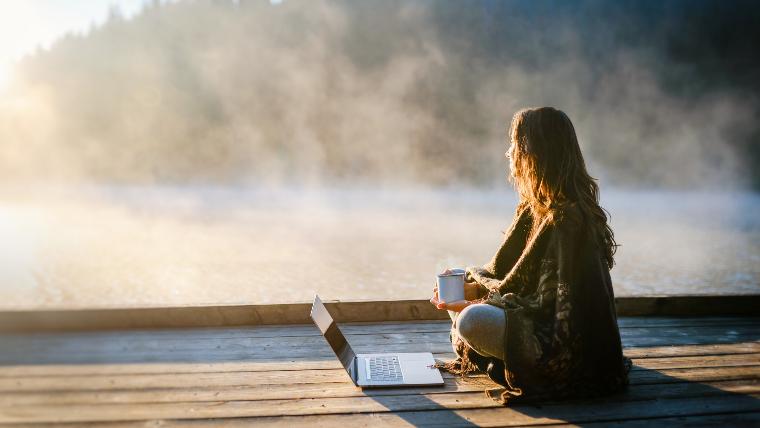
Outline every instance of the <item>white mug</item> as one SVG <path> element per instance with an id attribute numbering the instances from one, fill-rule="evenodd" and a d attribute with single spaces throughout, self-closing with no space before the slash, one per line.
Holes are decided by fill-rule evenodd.
<path id="1" fill-rule="evenodd" d="M 447 303 L 464 300 L 464 284 L 465 274 L 462 269 L 454 269 L 451 273 L 445 274 L 439 274 L 437 278 L 438 296 L 439 300 Z"/>

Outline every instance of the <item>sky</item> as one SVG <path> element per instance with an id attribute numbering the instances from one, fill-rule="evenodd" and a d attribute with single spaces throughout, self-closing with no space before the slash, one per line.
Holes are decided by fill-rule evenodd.
<path id="1" fill-rule="evenodd" d="M 142 5 L 150 0 L 0 0 L 0 89 L 6 86 L 12 74 L 14 64 L 25 55 L 34 52 L 38 47 L 46 48 L 59 37 L 69 32 L 84 32 L 93 25 L 99 25 L 106 19 L 111 6 L 118 7 L 124 17 L 129 17 L 140 11 Z"/>

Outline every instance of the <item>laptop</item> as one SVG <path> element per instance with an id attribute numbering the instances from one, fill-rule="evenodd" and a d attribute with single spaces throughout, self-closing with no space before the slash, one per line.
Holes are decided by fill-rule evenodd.
<path id="1" fill-rule="evenodd" d="M 444 381 L 438 369 L 432 366 L 436 363 L 431 353 L 387 353 L 355 354 L 335 322 L 318 296 L 315 296 L 311 311 L 311 317 L 348 373 L 354 384 L 362 388 L 410 386 L 443 385 Z"/>

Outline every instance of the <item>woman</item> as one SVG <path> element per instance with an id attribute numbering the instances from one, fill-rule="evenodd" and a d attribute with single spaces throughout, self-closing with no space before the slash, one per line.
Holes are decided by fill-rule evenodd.
<path id="1" fill-rule="evenodd" d="M 572 123 L 564 112 L 550 107 L 524 109 L 515 114 L 510 129 L 510 146 L 507 152 L 511 177 L 520 198 L 515 216 L 502 244 L 491 261 L 483 267 L 468 267 L 465 271 L 465 300 L 456 302 L 440 302 L 436 291 L 431 301 L 438 309 L 454 311 L 451 339 L 458 359 L 441 366 L 447 370 L 463 374 L 479 369 L 504 387 L 498 396 L 504 403 L 519 398 L 552 399 L 595 396 L 614 392 L 626 386 L 630 360 L 623 357 L 609 272 L 617 245 L 603 209 L 599 206 L 598 187 L 593 178 L 588 175 Z"/>

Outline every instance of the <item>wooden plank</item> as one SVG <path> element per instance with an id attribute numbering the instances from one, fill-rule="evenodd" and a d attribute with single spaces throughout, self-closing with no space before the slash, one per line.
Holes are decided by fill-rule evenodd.
<path id="1" fill-rule="evenodd" d="M 246 401 L 284 399 L 305 399 L 325 397 L 349 397 L 387 395 L 433 394 L 457 392 L 471 392 L 480 394 L 486 389 L 498 386 L 485 378 L 464 378 L 454 377 L 445 379 L 445 386 L 432 388 L 393 388 L 369 390 L 362 390 L 348 383 L 308 384 L 300 384 L 295 387 L 285 384 L 276 385 L 208 386 L 181 388 L 167 388 L 90 390 L 3 392 L 0 396 L 0 408 L 22 405 L 124 403 L 227 401 Z M 632 384 L 623 398 L 614 398 L 629 400 L 645 400 L 653 398 L 670 398 L 730 394 L 760 394 L 760 379 L 741 379 L 728 381 L 682 382 L 669 383 L 665 387 L 661 384 Z"/>
<path id="2" fill-rule="evenodd" d="M 336 358 L 326 344 L 312 349 L 283 346 L 275 350 L 269 349 L 243 348 L 204 350 L 155 350 L 148 352 L 119 353 L 115 351 L 94 351 L 79 353 L 70 353 L 59 355 L 40 352 L 34 354 L 22 353 L 0 354 L 0 365 L 63 364 L 95 364 L 104 363 L 108 364 L 119 363 L 129 364 L 144 363 L 198 363 L 221 362 L 254 361 L 278 362 L 285 361 L 297 361 L 313 359 L 326 360 Z M 385 352 L 430 352 L 434 354 L 448 354 L 452 350 L 450 343 L 408 343 L 404 344 L 369 344 L 352 347 L 359 353 L 369 353 L 381 350 Z M 699 344 L 700 340 L 686 339 L 672 341 L 650 339 L 628 344 L 630 346 L 638 345 L 646 347 L 657 346 L 666 346 L 672 343 L 691 345 Z M 718 342 L 721 338 L 713 338 L 707 342 Z"/>
<path id="3" fill-rule="evenodd" d="M 204 339 L 278 337 L 316 336 L 320 334 L 312 324 L 290 325 L 230 327 L 139 329 L 124 331 L 108 331 L 54 332 L 50 333 L 34 332 L 19 334 L 5 334 L 0 337 L 6 340 L 20 339 L 35 340 L 43 340 L 54 339 L 69 340 L 101 338 L 105 335 L 111 338 L 115 336 L 137 339 L 187 339 L 200 340 Z M 622 317 L 617 320 L 621 331 L 629 328 L 688 327 L 709 326 L 714 327 L 737 326 L 760 326 L 760 318 L 756 317 Z M 373 335 L 383 333 L 410 332 L 429 333 L 447 333 L 450 327 L 450 319 L 440 321 L 388 322 L 370 323 L 340 323 L 341 329 L 348 335 Z"/>
<path id="4" fill-rule="evenodd" d="M 649 428 L 653 426 L 666 426 L 672 428 L 692 428 L 696 426 L 709 427 L 719 426 L 732 427 L 751 427 L 760 426 L 760 412 L 744 412 L 740 413 L 724 413 L 708 415 L 666 417 L 651 417 L 600 422 L 578 421 L 574 423 L 540 424 L 540 426 L 549 428 L 570 427 L 576 426 L 580 423 L 585 427 L 606 427 L 611 426 L 627 428 Z M 329 427 L 331 423 L 349 422 L 350 416 L 317 417 L 245 418 L 216 419 L 203 421 L 171 420 L 151 421 L 148 426 L 158 425 L 169 428 L 217 426 L 221 428 L 234 428 L 254 425 L 268 427 L 277 427 L 286 426 L 290 423 L 294 424 L 305 423 L 315 427 Z M 383 426 L 393 427 L 398 426 L 409 427 L 411 423 L 401 418 L 392 420 L 383 416 L 362 416 L 355 418 L 354 424 L 365 423 L 370 426 L 381 426 L 381 417 Z M 86 423 L 77 426 L 88 427 L 131 428 L 147 426 L 145 422 L 123 422 L 114 424 Z M 442 423 L 441 426 L 479 426 L 474 423 L 462 418 L 456 418 L 461 423 L 455 424 Z M 510 426 L 497 423 L 493 425 L 484 424 L 480 426 Z M 521 426 L 535 426 L 532 424 L 524 424 Z"/>
<path id="5" fill-rule="evenodd" d="M 53 391 L 161 388 L 217 387 L 232 386 L 318 384 L 331 383 L 349 383 L 350 379 L 342 367 L 337 369 L 300 370 L 296 372 L 290 370 L 284 371 L 276 370 L 264 371 L 213 373 L 166 373 L 114 375 L 64 376 L 50 377 L 0 377 L 0 391 Z M 655 370 L 644 367 L 630 372 L 630 383 L 670 383 L 685 380 L 716 381 L 720 380 L 751 379 L 760 377 L 760 365 L 739 365 L 733 366 L 677 368 Z M 452 378 L 448 373 L 443 373 L 444 377 Z"/>
<path id="6" fill-rule="evenodd" d="M 698 317 L 688 316 L 670 316 L 666 317 L 660 316 L 625 316 L 618 318 L 618 324 L 620 329 L 635 327 L 681 327 L 742 325 L 760 325 L 760 317 L 754 316 L 734 316 L 716 317 L 704 316 Z"/>
<path id="7" fill-rule="evenodd" d="M 338 368 L 337 362 L 329 349 L 306 356 L 294 358 L 292 355 L 275 359 L 258 359 L 244 352 L 236 361 L 217 361 L 209 363 L 213 358 L 208 355 L 200 355 L 198 360 L 203 363 L 178 363 L 175 357 L 169 358 L 170 362 L 145 362 L 151 360 L 141 355 L 137 355 L 134 360 L 137 363 L 121 364 L 113 364 L 121 358 L 112 358 L 106 354 L 103 364 L 26 364 L 34 358 L 21 358 L 20 364 L 0 366 L 0 376 L 35 375 L 44 376 L 74 374 L 143 373 L 221 371 L 244 371 L 256 366 L 281 370 L 291 367 L 320 368 Z M 627 348 L 623 351 L 629 358 L 657 358 L 675 356 L 726 355 L 740 353 L 760 353 L 760 342 L 747 342 L 745 343 L 693 345 L 653 347 Z M 447 359 L 454 358 L 447 345 L 444 352 L 435 354 L 436 358 Z M 50 359 L 59 362 L 72 359 L 54 356 Z"/>
<path id="8" fill-rule="evenodd" d="M 226 329 L 204 330 L 195 332 L 164 330 L 153 333 L 124 331 L 118 332 L 39 334 L 6 334 L 0 336 L 6 350 L 22 347 L 29 349 L 52 347 L 63 352 L 67 346 L 79 349 L 90 344 L 95 344 L 101 349 L 105 346 L 127 349 L 131 346 L 201 346 L 205 347 L 231 343 L 244 344 L 260 339 L 285 340 L 289 338 L 306 338 L 311 341 L 319 341 L 321 335 L 315 327 L 298 325 L 278 328 L 269 327 L 251 328 L 245 333 L 238 330 L 231 332 Z M 403 339 L 417 341 L 432 338 L 438 341 L 447 341 L 451 323 L 426 324 L 421 327 L 412 322 L 403 324 L 363 325 L 345 325 L 340 328 L 354 343 L 365 343 L 380 337 L 386 339 Z M 645 337 L 681 337 L 716 336 L 760 338 L 760 324 L 748 324 L 744 325 L 688 326 L 627 327 L 620 330 L 622 338 Z"/>
<path id="9" fill-rule="evenodd" d="M 68 335 L 6 335 L 2 338 L 3 347 L 0 351 L 0 362 L 7 364 L 30 362 L 46 363 L 63 356 L 67 362 L 106 361 L 109 355 L 117 355 L 123 361 L 139 360 L 140 356 L 154 354 L 159 360 L 195 352 L 208 356 L 243 353 L 253 358 L 263 353 L 283 357 L 298 357 L 296 347 L 302 351 L 307 347 L 325 352 L 327 348 L 321 335 L 274 337 L 207 338 L 196 340 L 186 336 L 181 338 L 157 338 L 138 335 L 109 333 L 99 333 L 78 337 L 72 341 Z M 760 328 L 752 326 L 630 328 L 620 331 L 624 346 L 640 346 L 743 342 L 760 340 Z M 358 348 L 367 347 L 381 348 L 394 345 L 426 346 L 430 352 L 445 352 L 450 349 L 447 332 L 428 333 L 402 332 L 394 333 L 349 335 L 349 342 Z M 125 359 L 131 355 L 133 359 Z"/>
<path id="10" fill-rule="evenodd" d="M 111 343 L 150 340 L 198 341 L 208 339 L 226 339 L 243 338 L 319 336 L 320 332 L 312 325 L 289 325 L 287 326 L 261 326 L 190 329 L 163 329 L 98 332 L 77 332 L 10 334 L 0 335 L 0 339 L 7 347 L 20 346 L 35 342 L 49 343 L 55 345 L 62 342 L 87 341 L 102 342 L 107 339 Z M 625 336 L 626 329 L 667 327 L 667 328 L 704 326 L 721 327 L 731 326 L 754 327 L 756 332 L 760 325 L 760 318 L 723 317 L 719 318 L 664 318 L 660 317 L 648 318 L 619 318 L 620 329 Z M 447 334 L 450 327 L 450 321 L 427 321 L 425 322 L 389 322 L 368 324 L 364 323 L 341 324 L 342 329 L 346 335 L 375 335 L 383 333 L 436 333 Z"/>
<path id="11" fill-rule="evenodd" d="M 622 420 L 613 422 L 615 427 L 628 428 L 650 428 L 653 426 L 665 426 L 673 428 L 716 427 L 720 426 L 727 427 L 756 427 L 760 426 L 760 412 L 750 412 L 748 413 L 733 413 L 713 415 L 707 415 L 655 418 Z M 606 427 L 610 426 L 610 422 L 593 422 L 589 423 L 583 423 L 584 427 Z M 547 428 L 564 428 L 576 425 L 566 424 L 552 424 L 543 426 Z"/>
<path id="12" fill-rule="evenodd" d="M 36 365 L 22 365 L 0 366 L 0 378 L 11 377 L 50 377 L 149 374 L 186 373 L 219 373 L 268 371 L 272 370 L 287 371 L 330 369 L 337 369 L 341 367 L 339 362 L 335 357 L 322 359 L 309 359 L 274 361 L 246 361 L 203 363 L 148 363 L 126 364 L 90 364 L 74 365 L 62 364 L 48 365 L 44 364 Z M 453 352 L 443 354 L 434 354 L 435 358 L 445 359 L 454 358 Z"/>
<path id="13" fill-rule="evenodd" d="M 641 375 L 634 373 L 632 375 L 632 384 L 637 385 L 660 385 L 663 383 L 671 383 L 675 385 L 680 385 L 685 380 L 695 382 L 699 381 L 702 382 L 729 378 L 738 379 L 749 378 L 750 380 L 759 377 L 757 372 L 736 371 L 729 373 L 723 372 L 719 373 L 714 370 L 700 371 L 688 370 L 679 370 L 663 371 L 660 373 L 645 373 Z M 294 388 L 291 384 L 283 384 L 267 385 L 263 385 L 265 391 L 274 388 L 282 388 L 282 394 L 291 394 L 295 390 L 299 390 L 304 384 L 298 385 Z M 323 387 L 326 384 L 314 383 L 313 386 L 317 392 L 319 387 Z M 214 394 L 227 388 L 225 387 L 214 387 Z M 348 385 L 351 389 L 353 387 L 345 382 L 341 384 L 332 385 L 337 387 Z M 242 388 L 249 388 L 251 387 L 243 384 Z M 754 358 L 754 355 L 748 355 L 747 358 Z M 324 397 L 324 390 L 323 394 L 314 398 Z M 452 377 L 447 380 L 452 383 Z M 482 397 L 481 393 L 476 394 Z M 751 392 L 746 390 L 743 392 Z"/>
<path id="14" fill-rule="evenodd" d="M 685 295 L 671 296 L 641 296 L 619 297 L 615 299 L 618 316 L 703 316 L 726 315 L 740 315 L 757 316 L 757 307 L 760 307 L 760 295 Z"/>
<path id="15" fill-rule="evenodd" d="M 230 362 L 200 363 L 181 363 L 171 362 L 167 363 L 107 364 L 49 364 L 0 366 L 0 377 L 19 376 L 53 376 L 127 374 L 176 373 L 255 371 L 282 370 L 323 369 L 340 368 L 339 363 L 334 357 L 328 356 L 323 358 L 309 357 L 298 359 L 289 358 L 277 361 L 259 361 L 251 360 Z M 700 345 L 672 346 L 644 348 L 629 348 L 624 350 L 625 355 L 638 361 L 651 358 L 667 361 L 669 356 L 684 358 L 704 356 L 708 357 L 731 356 L 738 354 L 753 354 L 760 353 L 760 342 L 750 342 L 748 343 Z M 446 360 L 455 358 L 451 352 L 433 354 L 435 358 Z M 687 361 L 682 359 L 673 361 Z"/>
<path id="16" fill-rule="evenodd" d="M 0 407 L 21 404 L 44 404 L 154 402 L 232 401 L 237 400 L 249 401 L 279 399 L 304 399 L 326 397 L 352 397 L 382 395 L 439 394 L 455 392 L 474 392 L 480 394 L 486 389 L 498 386 L 485 377 L 476 377 L 466 378 L 446 376 L 444 386 L 429 387 L 387 388 L 364 390 L 356 387 L 349 381 L 337 383 L 241 385 L 223 386 L 193 386 L 177 388 L 164 387 L 156 388 L 137 388 L 53 391 L 45 390 L 14 392 L 4 391 L 0 396 Z M 726 385 L 726 391 L 732 390 L 750 392 L 754 391 L 756 386 L 747 384 L 749 380 L 741 380 L 746 384 Z"/>
<path id="17" fill-rule="evenodd" d="M 258 362 L 244 357 L 250 349 L 217 349 L 213 345 L 237 343 L 245 347 L 283 342 L 274 339 L 270 330 L 269 337 L 231 337 L 227 340 L 209 336 L 188 348 L 180 341 L 167 340 L 177 346 L 161 347 L 161 338 L 153 336 L 123 341 L 136 361 L 168 351 L 168 361 L 184 355 L 208 362 L 210 358 L 240 357 L 244 362 L 223 364 L 192 364 L 180 375 L 171 371 L 185 364 L 153 364 L 136 376 L 126 375 L 145 368 L 144 364 L 97 366 L 84 366 L 66 375 L 57 374 L 60 389 L 66 381 L 76 389 L 45 390 L 50 368 L 37 366 L 0 367 L 0 391 L 6 385 L 9 389 L 0 394 L 0 417 L 6 416 L 6 411 L 26 410 L 49 416 L 56 410 L 75 415 L 85 409 L 84 415 L 97 415 L 101 409 L 116 415 L 122 406 L 148 407 L 159 412 L 139 421 L 157 420 L 171 423 L 178 405 L 204 425 L 203 414 L 230 407 L 234 411 L 214 421 L 214 426 L 223 421 L 247 425 L 251 423 L 306 423 L 331 426 L 337 421 L 335 411 L 356 408 L 359 414 L 343 421 L 345 425 L 397 421 L 403 424 L 423 424 L 423 417 L 438 417 L 436 412 L 447 412 L 465 424 L 485 398 L 481 391 L 489 382 L 482 377 L 464 380 L 446 376 L 446 386 L 439 389 L 386 390 L 368 394 L 353 387 L 325 344 L 309 346 L 311 353 L 290 355 L 291 368 L 273 359 L 271 351 L 257 353 Z M 729 342 L 755 337 L 757 330 L 752 323 L 738 323 L 729 319 L 722 323 L 701 324 L 699 328 L 665 320 L 659 324 L 637 323 L 621 329 L 625 342 L 636 344 L 662 340 L 677 344 L 687 340 L 729 340 L 724 344 L 685 345 L 626 349 L 626 355 L 637 357 L 631 377 L 632 386 L 624 396 L 611 399 L 614 406 L 619 401 L 647 401 L 650 397 L 667 398 L 671 404 L 679 400 L 710 396 L 717 403 L 727 394 L 731 397 L 758 397 L 760 343 L 756 341 L 737 343 Z M 437 356 L 451 357 L 448 340 L 420 345 L 418 341 L 443 336 L 447 330 L 437 331 L 439 322 L 428 325 L 431 331 L 406 331 L 407 325 L 385 323 L 377 332 L 369 333 L 371 326 L 359 326 L 349 340 L 358 342 L 357 349 L 381 345 L 409 350 L 421 346 L 440 346 L 444 351 Z M 106 343 L 104 357 L 124 350 L 108 342 L 122 333 L 99 333 L 71 341 L 72 352 L 88 344 Z M 310 408 L 318 404 L 326 406 L 317 410 L 326 414 L 315 417 L 308 415 L 281 418 L 281 413 L 245 413 L 260 405 L 287 413 L 289 408 Z M 309 338 L 320 338 L 310 333 L 306 337 L 295 335 L 285 339 L 287 346 L 276 348 L 289 352 Z M 385 410 L 364 409 L 366 403 L 355 401 L 368 399 Z M 402 410 L 401 419 L 389 418 L 388 410 Z M 121 378 L 136 378 L 132 384 L 123 382 Z M 589 403 L 599 407 L 607 398 Z M 333 372 L 320 379 L 316 372 Z M 335 381 L 334 373 L 342 374 L 344 379 Z M 293 376 L 306 383 L 292 384 Z M 315 352 L 325 351 L 324 357 L 315 357 Z M 192 404 L 203 403 L 195 413 Z M 100 389 L 89 389 L 93 380 Z M 229 420 L 229 415 L 248 419 Z M 409 415 L 418 414 L 420 419 L 409 419 Z M 393 408 L 404 403 L 412 407 Z M 80 425 L 80 420 L 69 420 L 72 424 Z M 410 394 L 418 398 L 404 401 Z M 22 391 L 15 389 L 20 380 Z M 706 406 L 710 413 L 716 409 Z M 486 409 L 499 411 L 500 407 Z M 499 425 L 494 418 L 490 423 Z"/>
<path id="18" fill-rule="evenodd" d="M 299 423 L 309 421 L 309 426 L 320 427 L 329 427 L 328 423 L 336 423 L 336 418 L 315 417 L 311 418 L 295 417 L 285 418 L 232 418 L 208 420 L 158 420 L 129 422 L 89 423 L 76 423 L 76 427 L 139 428 L 158 426 L 169 428 L 202 427 L 212 426 L 216 427 L 229 428 L 257 426 L 285 426 L 289 423 Z M 664 417 L 651 417 L 647 418 L 597 422 L 582 422 L 583 427 L 607 427 L 612 425 L 627 428 L 649 428 L 653 426 L 666 426 L 672 428 L 692 428 L 696 426 L 711 427 L 715 426 L 736 427 L 751 427 L 760 426 L 760 412 L 744 412 L 740 413 L 725 413 L 710 415 Z M 31 427 L 39 428 L 69 426 L 57 424 L 39 424 L 29 425 L 25 424 L 17 426 L 26 428 Z M 383 426 L 412 426 L 399 417 L 397 424 L 386 419 Z M 576 426 L 579 424 L 557 423 L 559 424 L 541 424 L 547 428 L 564 428 Z M 370 426 L 379 426 L 380 422 L 376 418 L 363 416 L 359 417 Z M 464 420 L 458 426 L 477 426 L 469 421 Z"/>
<path id="19" fill-rule="evenodd" d="M 212 373 L 281 370 L 337 369 L 341 366 L 334 357 L 328 357 L 321 359 L 290 359 L 279 361 L 256 361 L 201 363 L 144 363 L 136 364 L 26 365 L 0 366 L 0 377 L 31 377 L 38 376 L 43 377 L 136 374 L 165 373 Z M 634 348 L 624 349 L 625 355 L 635 359 L 636 364 L 649 367 L 653 364 L 663 364 L 658 368 L 663 368 L 667 365 L 678 367 L 698 365 L 703 366 L 708 361 L 714 361 L 716 365 L 724 364 L 728 361 L 739 361 L 741 354 L 760 354 L 760 343 L 752 342 L 744 344 L 680 346 L 676 347 Z M 435 358 L 442 360 L 454 359 L 455 355 L 451 352 L 433 354 Z M 658 360 L 654 362 L 641 362 L 646 359 Z M 720 360 L 725 355 L 729 360 Z"/>
<path id="20" fill-rule="evenodd" d="M 224 373 L 178 373 L 139 375 L 115 375 L 79 377 L 75 376 L 15 378 L 0 378 L 0 391 L 62 391 L 87 389 L 92 390 L 150 388 L 181 388 L 206 386 L 210 387 L 233 386 L 268 385 L 284 384 L 288 385 L 301 384 L 350 383 L 350 379 L 344 369 L 334 369 L 287 371 L 244 372 Z"/>
<path id="21" fill-rule="evenodd" d="M 716 335 L 712 336 L 658 337 L 643 337 L 623 338 L 622 343 L 625 348 L 644 347 L 667 346 L 695 345 L 723 344 L 738 343 L 743 343 L 749 341 L 757 342 L 757 340 L 754 335 L 748 336 L 731 337 L 723 335 Z"/>
<path id="22" fill-rule="evenodd" d="M 38 342 L 59 345 L 79 340 L 100 342 L 107 337 L 111 343 L 127 344 L 132 341 L 144 342 L 157 341 L 164 343 L 209 340 L 227 340 L 261 338 L 279 338 L 321 336 L 313 325 L 295 325 L 293 326 L 263 326 L 240 328 L 175 329 L 72 333 L 68 332 L 47 334 L 36 333 L 30 334 L 10 334 L 0 335 L 6 342 L 20 344 Z M 667 336 L 672 335 L 690 335 L 735 334 L 756 335 L 760 334 L 760 322 L 748 321 L 741 323 L 737 321 L 714 324 L 690 319 L 679 322 L 665 322 L 654 325 L 636 325 L 620 326 L 622 336 L 647 335 Z M 358 336 L 393 334 L 408 334 L 419 333 L 438 334 L 442 337 L 447 337 L 451 322 L 437 322 L 415 322 L 368 324 L 341 324 L 342 331 L 348 336 Z"/>
<path id="23" fill-rule="evenodd" d="M 185 340 L 133 340 L 104 338 L 100 339 L 68 341 L 3 341 L 3 348 L 0 352 L 0 360 L 12 359 L 16 356 L 32 356 L 36 353 L 48 353 L 52 351 L 60 355 L 97 354 L 119 353 L 124 354 L 188 352 L 196 351 L 200 352 L 207 351 L 216 352 L 249 350 L 255 355 L 264 349 L 268 354 L 281 353 L 283 357 L 292 353 L 290 348 L 308 346 L 318 349 L 327 346 L 322 336 L 300 337 Z M 661 335 L 644 331 L 621 335 L 624 346 L 668 345 L 714 343 L 731 343 L 760 341 L 760 332 L 735 331 L 703 331 L 702 333 L 683 330 L 679 332 L 665 332 Z M 349 343 L 354 347 L 373 347 L 382 348 L 389 345 L 412 345 L 428 346 L 441 345 L 451 348 L 447 333 L 394 333 L 393 334 L 348 336 Z"/>
<path id="24" fill-rule="evenodd" d="M 92 367 L 62 366 L 65 371 L 43 372 L 18 372 L 13 376 L 10 371 L 0 378 L 0 385 L 8 385 L 19 381 L 31 379 L 37 380 L 61 378 L 68 382 L 75 384 L 82 380 L 106 376 L 114 378 L 139 374 L 170 375 L 191 374 L 251 373 L 260 372 L 316 370 L 329 370 L 342 369 L 337 360 L 333 359 L 316 361 L 312 360 L 281 362 L 258 362 L 207 364 L 162 364 L 147 368 L 137 365 L 102 367 L 96 366 Z M 695 356 L 672 356 L 657 358 L 634 359 L 633 370 L 675 368 L 722 367 L 751 366 L 760 366 L 760 353 Z M 454 357 L 453 353 L 447 354 L 435 354 L 436 358 L 446 360 Z"/>
<path id="25" fill-rule="evenodd" d="M 655 358 L 673 356 L 725 355 L 743 353 L 756 353 L 760 348 L 760 342 L 739 342 L 741 343 L 719 344 L 681 345 L 672 345 L 649 347 L 624 348 L 623 353 L 630 358 L 636 358 L 640 359 L 647 358 Z"/>
<path id="26" fill-rule="evenodd" d="M 59 364 L 107 364 L 122 363 L 126 364 L 147 363 L 194 363 L 255 361 L 278 362 L 284 361 L 321 360 L 335 359 L 334 355 L 327 345 L 310 349 L 284 346 L 275 350 L 248 348 L 179 351 L 161 350 L 127 353 L 93 351 L 82 353 L 72 353 L 59 355 L 42 353 L 31 354 L 17 353 L 0 355 L 0 367 L 4 365 Z M 384 345 L 370 344 L 353 347 L 355 351 L 361 353 L 375 352 L 381 349 L 385 352 L 430 352 L 434 354 L 449 354 L 452 346 L 448 343 L 408 343 L 406 344 L 388 344 Z M 628 343 L 629 346 L 640 345 L 647 348 L 643 353 L 650 353 L 651 345 L 667 347 L 673 342 L 689 345 L 699 345 L 699 341 L 686 338 L 672 341 L 648 339 L 639 343 Z M 751 345 L 739 342 L 736 347 L 743 347 L 749 350 Z M 625 352 L 633 356 L 635 348 L 629 348 Z M 673 349 L 685 349 L 686 347 L 678 345 Z M 708 342 L 720 341 L 720 338 L 714 338 Z M 703 352 L 698 348 L 694 348 L 699 355 Z"/>
<path id="27" fill-rule="evenodd" d="M 604 407 L 593 401 L 532 406 L 518 406 L 506 408 L 480 394 L 462 393 L 406 395 L 341 398 L 323 398 L 304 400 L 226 401 L 192 403 L 161 403 L 78 405 L 16 406 L 0 409 L 0 423 L 38 422 L 123 421 L 160 419 L 191 419 L 256 417 L 256 424 L 270 422 L 263 417 L 277 417 L 281 415 L 302 415 L 310 418 L 291 418 L 289 426 L 330 422 L 332 426 L 349 425 L 364 425 L 371 421 L 365 416 L 372 416 L 374 422 L 396 423 L 402 420 L 417 426 L 461 424 L 467 422 L 485 426 L 612 421 L 629 418 L 720 414 L 734 412 L 760 411 L 760 394 L 633 401 L 605 402 Z M 351 418 L 333 418 L 344 414 Z"/>
<path id="28" fill-rule="evenodd" d="M 755 365 L 760 366 L 760 353 L 755 354 L 742 354 L 711 356 L 681 356 L 658 358 L 633 359 L 633 370 L 644 369 L 686 368 L 707 367 L 730 367 Z"/>
<path id="29" fill-rule="evenodd" d="M 649 384 L 672 383 L 687 381 L 698 382 L 749 379 L 758 379 L 760 366 L 743 366 L 741 367 L 718 367 L 696 368 L 691 369 L 685 368 L 653 370 L 632 370 L 629 374 L 629 380 L 631 384 Z"/>
<path id="30" fill-rule="evenodd" d="M 193 327 L 292 324 L 309 324 L 310 303 L 293 303 L 291 304 L 201 306 L 56 310 L 8 310 L 0 312 L 0 331 L 45 331 L 127 329 L 159 327 Z M 760 295 L 723 295 L 719 296 L 641 296 L 616 298 L 618 316 L 692 316 L 741 315 L 756 316 L 760 301 Z M 362 322 L 425 320 L 446 320 L 447 314 L 443 311 L 438 311 L 426 300 L 401 300 L 397 301 L 373 301 L 327 302 L 328 308 L 338 322 Z"/>

